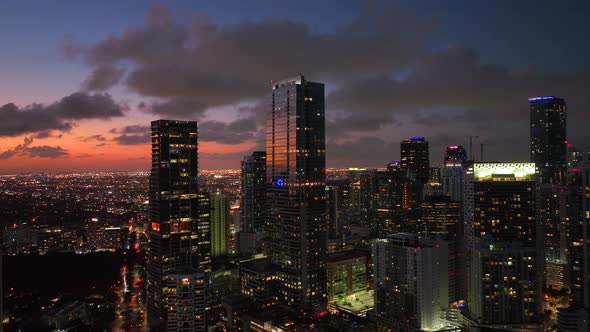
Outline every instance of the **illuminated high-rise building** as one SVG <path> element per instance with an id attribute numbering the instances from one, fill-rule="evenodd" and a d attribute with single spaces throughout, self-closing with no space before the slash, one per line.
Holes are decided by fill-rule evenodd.
<path id="1" fill-rule="evenodd" d="M 463 146 L 458 146 L 447 146 L 445 154 L 444 163 L 445 166 L 460 166 L 466 164 L 468 160 L 467 152 Z"/>
<path id="2" fill-rule="evenodd" d="M 263 232 L 266 219 L 266 207 L 265 203 L 266 197 L 266 151 L 255 151 L 250 155 L 243 159 L 241 165 L 241 215 L 242 231 L 249 233 Z"/>
<path id="3" fill-rule="evenodd" d="M 148 273 L 148 285 L 147 302 L 149 331 L 185 331 L 186 327 L 193 331 L 205 331 L 204 305 L 200 288 L 204 283 L 203 272 L 193 260 L 193 256 L 199 257 L 198 229 L 199 219 L 199 197 L 197 180 L 198 172 L 197 145 L 197 123 L 189 121 L 159 120 L 151 122 L 152 164 L 150 180 L 150 226 L 148 231 L 149 247 L 147 267 Z M 183 307 L 182 313 L 172 309 Z"/>
<path id="4" fill-rule="evenodd" d="M 452 200 L 450 196 L 444 195 L 435 195 L 431 196 L 426 196 L 421 204 L 422 218 L 421 216 L 422 223 L 421 223 L 424 233 L 429 234 L 451 234 L 454 236 L 458 236 L 461 227 L 463 223 L 463 217 L 461 211 L 461 203 Z"/>
<path id="5" fill-rule="evenodd" d="M 231 221 L 230 214 L 230 205 L 229 198 L 220 192 L 215 192 L 210 195 L 211 207 L 211 255 L 213 258 L 227 256 L 230 252 L 230 225 Z"/>
<path id="6" fill-rule="evenodd" d="M 388 235 L 385 239 L 378 239 L 373 243 L 372 254 L 374 269 L 375 314 L 389 326 L 398 331 L 461 331 L 458 327 L 450 325 L 444 318 L 449 306 L 449 273 L 448 266 L 449 256 L 448 243 L 440 238 L 427 238 L 419 239 L 417 235 L 406 233 Z"/>
<path id="7" fill-rule="evenodd" d="M 302 75 L 297 77 L 272 83 L 272 98 L 267 116 L 267 168 L 267 202 L 269 210 L 268 232 L 271 238 L 271 261 L 278 266 L 278 274 L 281 284 L 278 301 L 294 309 L 308 307 L 323 311 L 326 306 L 326 224 L 325 121 L 324 84 L 309 82 Z"/>
<path id="8" fill-rule="evenodd" d="M 543 260 L 541 246 L 536 213 L 536 169 L 534 163 L 474 163 L 467 168 L 466 172 L 464 197 L 465 235 L 468 253 L 467 276 L 467 293 L 468 317 L 475 325 L 484 326 L 498 325 L 515 327 L 532 326 L 539 322 L 541 306 L 542 268 Z"/>
<path id="9" fill-rule="evenodd" d="M 530 127 L 531 161 L 537 166 L 539 173 L 539 182 L 543 184 L 550 183 L 565 184 L 567 180 L 567 142 L 566 119 L 566 103 L 564 99 L 549 96 L 541 97 L 529 98 L 530 106 Z"/>
<path id="10" fill-rule="evenodd" d="M 206 273 L 212 272 L 211 249 L 211 208 L 210 193 L 199 193 L 199 209 L 198 234 L 198 246 L 197 265 Z"/>
<path id="11" fill-rule="evenodd" d="M 398 233 L 409 228 L 408 220 L 412 210 L 413 204 L 412 193 L 415 188 L 414 181 L 408 178 L 407 173 L 399 168 L 396 163 L 391 163 L 386 170 L 377 170 L 372 177 L 372 196 L 369 216 L 372 223 L 371 228 L 371 236 L 375 238 L 383 238 L 390 234 Z"/>
<path id="12" fill-rule="evenodd" d="M 429 148 L 429 142 L 422 136 L 414 136 L 401 142 L 400 159 L 400 168 L 403 170 L 407 170 L 411 171 L 415 174 L 418 184 L 421 186 L 428 182 L 430 175 Z"/>

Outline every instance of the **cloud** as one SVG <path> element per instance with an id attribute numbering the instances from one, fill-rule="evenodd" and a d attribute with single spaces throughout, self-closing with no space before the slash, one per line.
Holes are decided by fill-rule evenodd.
<path id="1" fill-rule="evenodd" d="M 157 7 L 147 12 L 144 23 L 90 44 L 70 42 L 64 46 L 64 53 L 87 64 L 92 71 L 83 84 L 84 89 L 104 91 L 118 84 L 141 97 L 140 111 L 174 118 L 199 120 L 200 139 L 233 145 L 251 140 L 260 144 L 264 115 L 269 106 L 269 80 L 290 77 L 302 72 L 309 79 L 326 83 L 326 91 L 328 160 L 341 163 L 354 161 L 387 163 L 386 151 L 398 151 L 398 142 L 414 132 L 435 138 L 446 133 L 477 134 L 488 139 L 490 155 L 502 154 L 502 158 L 520 159 L 528 154 L 526 150 L 494 137 L 525 137 L 528 132 L 528 96 L 555 95 L 568 99 L 569 134 L 581 143 L 590 139 L 583 125 L 590 120 L 590 97 L 585 89 L 590 83 L 590 75 L 587 71 L 567 72 L 524 64 L 489 63 L 477 50 L 463 45 L 441 45 L 438 33 L 430 19 L 400 10 L 385 10 L 377 6 L 329 32 L 318 32 L 306 24 L 286 19 L 272 18 L 228 24 L 219 24 L 202 15 L 182 24 L 164 7 Z M 148 143 L 146 133 L 121 130 L 114 140 L 120 144 Z M 239 120 L 228 122 L 209 119 L 207 113 L 221 108 L 234 110 Z M 438 157 L 444 143 L 433 140 L 433 160 Z M 382 157 L 369 156 L 367 150 L 371 148 Z M 72 120 L 66 119 L 54 125 L 67 125 Z M 256 106 L 240 108 L 245 104 Z"/>
<path id="2" fill-rule="evenodd" d="M 23 143 L 18 145 L 12 149 L 7 150 L 1 153 L 0 154 L 0 160 L 7 159 L 11 158 L 15 156 L 24 157 L 29 157 L 50 158 L 52 159 L 65 157 L 70 154 L 65 150 L 59 146 L 54 147 L 45 145 L 41 146 L 30 146 L 33 142 L 33 137 L 25 137 Z"/>
<path id="3" fill-rule="evenodd" d="M 120 134 L 112 139 L 113 143 L 114 142 L 121 145 L 131 145 L 148 144 L 150 141 L 150 127 L 142 125 L 132 125 L 119 128 L 113 128 L 108 132 L 115 134 Z"/>
<path id="4" fill-rule="evenodd" d="M 199 128 L 199 139 L 202 141 L 213 141 L 224 144 L 239 144 L 254 138 L 257 130 L 257 121 L 255 117 L 251 116 L 252 117 L 243 118 L 227 123 L 219 121 L 205 121 L 198 124 Z"/>
<path id="5" fill-rule="evenodd" d="M 83 142 L 88 142 L 92 141 L 103 142 L 107 140 L 103 135 L 97 134 L 98 135 L 94 135 L 86 137 L 82 137 L 80 140 Z"/>
<path id="6" fill-rule="evenodd" d="M 150 141 L 150 133 L 144 133 L 146 134 L 141 134 L 131 135 L 125 134 L 118 136 L 114 137 L 112 140 L 117 143 L 121 145 L 134 145 L 145 144 L 147 145 Z"/>
<path id="7" fill-rule="evenodd" d="M 54 134 L 52 130 L 42 130 L 44 131 L 37 132 L 34 136 L 34 138 L 40 139 L 49 138 L 60 138 L 64 135 L 60 134 Z"/>
<path id="8" fill-rule="evenodd" d="M 114 117 L 122 116 L 127 107 L 116 103 L 109 94 L 105 93 L 89 94 L 82 92 L 77 92 L 65 97 L 58 101 L 49 105 L 33 104 L 20 108 L 14 104 L 10 103 L 0 107 L 0 136 L 16 136 L 28 133 L 39 132 L 40 138 L 47 134 L 48 135 L 50 130 L 66 132 L 70 130 L 76 121 L 88 119 L 108 119 Z"/>
<path id="9" fill-rule="evenodd" d="M 150 126 L 138 125 L 129 125 L 131 126 L 127 126 L 120 128 L 114 128 L 109 131 L 110 133 L 119 134 L 134 134 L 149 133 L 150 131 Z"/>
<path id="10" fill-rule="evenodd" d="M 270 80 L 293 76 L 303 71 L 319 78 L 339 81 L 375 72 L 398 70 L 420 47 L 414 43 L 415 37 L 427 23 L 400 11 L 390 11 L 391 15 L 369 13 L 362 15 L 352 23 L 329 33 L 315 33 L 307 25 L 285 19 L 271 18 L 253 22 L 243 22 L 227 25 L 220 25 L 203 16 L 196 17 L 187 24 L 179 24 L 165 7 L 156 7 L 147 12 L 143 26 L 131 28 L 119 34 L 114 34 L 95 44 L 85 45 L 69 41 L 64 47 L 64 51 L 69 57 L 80 58 L 91 66 L 93 71 L 86 82 L 111 83 L 95 85 L 105 89 L 118 82 L 120 72 L 113 68 L 121 68 L 120 64 L 130 64 L 121 81 L 127 88 L 143 96 L 157 97 L 160 101 L 146 106 L 154 113 L 178 116 L 200 116 L 207 110 L 216 107 L 235 104 L 247 100 L 256 100 L 267 95 Z M 105 76 L 110 79 L 96 79 Z"/>
<path id="11" fill-rule="evenodd" d="M 84 90 L 89 91 L 103 91 L 109 87 L 114 85 L 119 82 L 124 73 L 123 69 L 110 65 L 104 65 L 94 68 L 89 77 L 84 81 L 82 85 Z"/>
<path id="12" fill-rule="evenodd" d="M 330 165 L 334 167 L 346 167 L 351 166 L 351 159 L 357 163 L 353 166 L 369 166 L 367 167 L 383 166 L 392 161 L 399 160 L 399 147 L 397 150 L 394 144 L 388 143 L 383 139 L 371 136 L 369 137 L 361 137 L 356 139 L 352 139 L 339 143 L 334 140 L 328 140 L 326 143 L 326 158 Z"/>
<path id="13" fill-rule="evenodd" d="M 59 158 L 67 156 L 68 152 L 59 146 L 54 147 L 45 145 L 43 146 L 36 146 L 28 148 L 28 154 L 30 157 L 51 158 Z"/>

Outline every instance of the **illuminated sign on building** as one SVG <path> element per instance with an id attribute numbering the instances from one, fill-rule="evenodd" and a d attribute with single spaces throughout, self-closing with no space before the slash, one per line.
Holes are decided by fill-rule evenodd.
<path id="1" fill-rule="evenodd" d="M 474 177 L 477 181 L 504 181 L 508 180 L 523 181 L 531 181 L 535 180 L 536 169 L 534 163 L 477 163 L 473 165 Z"/>
<path id="2" fill-rule="evenodd" d="M 552 100 L 556 98 L 552 96 L 541 96 L 543 97 L 537 97 L 527 99 L 530 101 L 549 100 Z"/>

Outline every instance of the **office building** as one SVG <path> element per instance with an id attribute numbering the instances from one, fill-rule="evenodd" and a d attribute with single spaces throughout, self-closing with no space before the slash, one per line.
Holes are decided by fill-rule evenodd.
<path id="1" fill-rule="evenodd" d="M 358 292 L 367 290 L 367 256 L 365 253 L 352 251 L 343 251 L 328 255 L 327 260 L 327 294 L 329 302 L 333 302 Z"/>
<path id="2" fill-rule="evenodd" d="M 568 216 L 572 197 L 568 187 L 554 184 L 542 184 L 539 188 L 537 201 L 538 205 L 537 209 L 539 221 L 543 229 L 541 236 L 543 237 L 544 265 L 544 286 L 556 290 L 560 290 L 567 287 L 567 283 L 568 240 L 570 221 Z"/>
<path id="3" fill-rule="evenodd" d="M 408 172 L 400 169 L 397 164 L 391 163 L 386 170 L 376 170 L 371 178 L 372 182 L 371 190 L 372 194 L 372 198 L 370 207 L 371 235 L 374 238 L 382 238 L 390 234 L 398 233 L 404 230 L 408 230 L 412 226 L 409 221 L 414 205 L 413 194 L 415 190 L 414 182 L 407 175 Z"/>
<path id="4" fill-rule="evenodd" d="M 457 237 L 463 224 L 463 217 L 460 202 L 453 201 L 450 196 L 442 195 L 431 195 L 425 197 L 425 198 L 421 205 L 421 213 L 422 211 L 421 223 L 424 234 L 450 234 Z"/>
<path id="5" fill-rule="evenodd" d="M 269 220 L 267 230 L 271 238 L 271 261 L 278 266 L 278 273 L 281 283 L 278 301 L 294 309 L 309 307 L 322 312 L 326 306 L 326 274 L 325 269 L 326 239 L 325 120 L 324 85 L 320 83 L 309 82 L 302 75 L 294 78 L 272 83 L 272 96 L 271 107 L 267 114 L 267 178 L 267 202 L 269 209 Z"/>
<path id="6" fill-rule="evenodd" d="M 228 198 L 220 192 L 215 192 L 210 195 L 211 207 L 211 254 L 212 258 L 227 256 L 230 252 L 230 225 L 231 221 L 230 212 L 230 203 Z"/>
<path id="7" fill-rule="evenodd" d="M 534 325 L 539 322 L 541 306 L 542 268 L 543 263 L 542 250 L 537 250 L 542 244 L 539 237 L 536 209 L 536 169 L 534 163 L 473 163 L 466 171 L 464 199 L 465 227 L 465 236 L 468 253 L 467 270 L 468 316 L 471 322 L 477 326 L 486 327 L 498 325 L 518 327 Z"/>
<path id="8" fill-rule="evenodd" d="M 242 294 L 249 297 L 258 309 L 267 309 L 277 304 L 278 304 L 278 299 L 279 281 L 276 268 L 268 259 L 262 258 L 264 259 L 256 259 L 242 263 L 239 268 L 240 288 Z"/>
<path id="9" fill-rule="evenodd" d="M 430 177 L 429 146 L 429 144 L 423 136 L 414 136 L 401 142 L 400 159 L 400 169 L 413 172 L 417 181 L 421 186 L 427 183 Z"/>
<path id="10" fill-rule="evenodd" d="M 263 232 L 266 218 L 265 204 L 266 196 L 266 151 L 255 151 L 250 155 L 243 159 L 241 163 L 241 215 L 242 231 L 249 233 Z"/>
<path id="11" fill-rule="evenodd" d="M 211 205 L 210 194 L 207 192 L 201 192 L 198 194 L 199 204 L 199 216 L 197 228 L 198 242 L 197 259 L 197 266 L 202 269 L 204 273 L 209 273 L 212 271 L 211 250 Z"/>
<path id="12" fill-rule="evenodd" d="M 459 202 L 463 202 L 464 169 L 462 165 L 450 165 L 442 168 L 441 171 L 441 179 L 442 189 L 443 193 L 450 196 L 453 201 Z"/>
<path id="13" fill-rule="evenodd" d="M 468 160 L 467 151 L 463 146 L 458 146 L 447 146 L 445 153 L 444 162 L 444 166 L 461 166 L 466 164 Z"/>
<path id="14" fill-rule="evenodd" d="M 562 184 L 566 184 L 567 166 L 567 156 L 566 103 L 564 99 L 548 96 L 529 98 L 530 108 L 530 131 L 531 161 L 537 166 L 539 174 L 539 182 L 543 184 L 551 183 Z"/>
<path id="15" fill-rule="evenodd" d="M 417 235 L 404 233 L 390 235 L 383 239 L 379 239 L 374 242 L 372 259 L 374 266 L 375 313 L 388 326 L 400 331 L 458 331 L 457 327 L 452 326 L 445 318 L 449 306 L 448 253 L 448 246 L 445 241 L 435 238 L 427 238 L 419 240 Z"/>
<path id="16" fill-rule="evenodd" d="M 194 272 L 191 268 L 172 270 L 167 276 L 164 291 L 166 302 L 166 331 L 176 331 L 180 332 L 189 331 L 206 331 L 205 304 L 205 291 L 206 278 L 204 273 Z"/>
<path id="17" fill-rule="evenodd" d="M 198 262 L 193 262 L 193 256 L 198 257 L 199 248 L 198 235 L 199 212 L 197 142 L 197 122 L 168 120 L 158 120 L 151 123 L 152 165 L 150 180 L 150 222 L 148 231 L 149 245 L 147 268 L 148 274 L 147 297 L 148 323 L 151 331 L 185 331 L 185 327 L 191 327 L 191 331 L 205 331 L 202 301 L 195 295 L 203 280 L 202 273 L 198 268 Z M 170 307 L 174 303 L 183 305 L 182 313 L 175 310 L 178 306 Z M 178 298 L 181 293 L 187 298 Z M 176 293 L 170 289 L 176 289 Z"/>

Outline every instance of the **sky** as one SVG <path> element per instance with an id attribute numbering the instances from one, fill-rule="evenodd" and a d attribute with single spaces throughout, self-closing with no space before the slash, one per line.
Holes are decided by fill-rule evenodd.
<path id="1" fill-rule="evenodd" d="M 149 170 L 150 165 L 149 122 L 159 118 L 197 120 L 199 125 L 199 161 L 201 169 L 236 169 L 243 156 L 264 148 L 264 118 L 270 94 L 270 81 L 302 74 L 309 80 L 326 83 L 326 151 L 328 167 L 379 167 L 399 158 L 399 141 L 410 136 L 425 136 L 430 143 L 431 165 L 442 163 L 445 145 L 469 145 L 466 136 L 477 134 L 476 147 L 484 143 L 486 160 L 529 161 L 529 97 L 551 95 L 565 98 L 568 106 L 568 141 L 580 148 L 590 145 L 587 124 L 590 119 L 590 44 L 588 40 L 590 5 L 589 1 L 469 1 L 465 0 L 371 1 L 165 1 L 20 1 L 0 1 L 0 174 L 44 172 Z"/>

